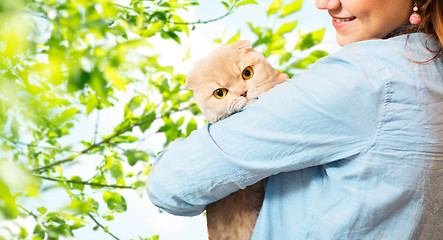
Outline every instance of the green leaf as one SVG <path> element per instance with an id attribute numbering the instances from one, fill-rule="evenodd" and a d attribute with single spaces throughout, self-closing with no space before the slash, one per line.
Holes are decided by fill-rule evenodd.
<path id="1" fill-rule="evenodd" d="M 170 38 L 177 42 L 179 44 L 181 44 L 181 42 L 180 38 L 175 32 L 171 31 L 162 31 L 161 33 L 161 37 L 165 39 L 170 39 Z"/>
<path id="2" fill-rule="evenodd" d="M 71 210 L 77 213 L 82 213 L 83 208 L 84 204 L 82 200 L 78 198 L 74 198 L 73 200 L 72 198 L 70 205 L 66 207 L 67 210 Z"/>
<path id="3" fill-rule="evenodd" d="M 80 112 L 77 108 L 73 107 L 68 109 L 67 109 L 62 112 L 59 119 L 58 119 L 60 123 L 61 123 L 65 122 L 69 120 L 75 115 Z"/>
<path id="4" fill-rule="evenodd" d="M 16 202 L 16 198 L 10 191 L 10 190 L 7 185 L 3 182 L 1 178 L 0 179 L 0 207 L 0 214 L 4 216 L 7 219 L 13 219 L 17 217 L 18 213 L 17 205 Z"/>
<path id="5" fill-rule="evenodd" d="M 99 108 L 100 105 L 96 95 L 92 94 L 90 94 L 89 97 L 84 104 L 86 105 L 86 112 L 88 116 L 95 108 Z"/>
<path id="6" fill-rule="evenodd" d="M 255 34 L 255 35 L 259 37 L 260 35 L 261 37 L 261 31 L 260 27 L 255 27 L 253 23 L 249 22 L 248 23 L 249 28 L 250 26 L 251 32 L 252 30 Z"/>
<path id="7" fill-rule="evenodd" d="M 27 238 L 28 234 L 28 233 L 24 227 L 20 227 L 20 230 L 19 237 L 23 239 Z"/>
<path id="8" fill-rule="evenodd" d="M 99 207 L 99 203 L 94 199 L 89 197 L 88 198 L 86 203 L 91 206 L 91 210 L 92 209 L 95 211 L 97 211 Z"/>
<path id="9" fill-rule="evenodd" d="M 37 209 L 41 215 L 44 215 L 47 211 L 48 210 L 44 207 L 41 207 L 37 208 Z"/>
<path id="10" fill-rule="evenodd" d="M 86 225 L 79 222 L 74 222 L 70 227 L 70 229 L 75 230 L 85 226 Z M 87 222 L 86 224 L 88 224 Z"/>
<path id="11" fill-rule="evenodd" d="M 93 201 L 95 202 L 91 202 L 89 197 L 87 202 L 85 202 L 82 200 L 78 198 L 74 198 L 66 209 L 74 212 L 77 214 L 87 214 L 94 210 L 95 212 L 98 208 L 98 204 L 94 199 Z M 97 206 L 93 205 L 96 204 L 97 204 Z"/>
<path id="12" fill-rule="evenodd" d="M 197 2 L 186 2 L 185 5 L 197 6 L 200 4 Z"/>
<path id="13" fill-rule="evenodd" d="M 276 13 L 281 9 L 283 2 L 283 0 L 274 0 L 270 5 L 267 11 L 268 16 L 270 16 Z"/>
<path id="14" fill-rule="evenodd" d="M 127 206 L 125 198 L 119 194 L 115 192 L 104 191 L 103 194 L 103 199 L 106 203 L 109 210 L 117 212 L 123 212 L 127 210 Z"/>
<path id="15" fill-rule="evenodd" d="M 95 176 L 91 182 L 92 183 L 102 184 L 106 184 L 107 182 L 106 183 L 106 178 L 102 175 L 99 175 Z M 98 186 L 91 185 L 91 188 L 94 189 L 99 189 L 102 187 Z"/>
<path id="16" fill-rule="evenodd" d="M 154 22 L 147 28 L 149 29 L 143 29 L 139 31 L 139 34 L 144 37 L 146 37 L 148 38 L 153 36 L 159 32 L 164 26 L 165 24 L 162 22 Z"/>
<path id="17" fill-rule="evenodd" d="M 290 52 L 286 52 L 286 53 L 282 55 L 280 59 L 279 64 L 282 65 L 289 61 L 292 57 L 292 54 Z"/>
<path id="18" fill-rule="evenodd" d="M 110 215 L 102 215 L 102 218 L 108 221 L 111 221 L 115 219 L 114 215 L 108 214 Z"/>
<path id="19" fill-rule="evenodd" d="M 144 113 L 140 120 L 141 123 L 139 127 L 142 132 L 145 132 L 152 124 L 156 117 L 156 114 L 153 112 L 149 113 Z"/>
<path id="20" fill-rule="evenodd" d="M 284 6 L 283 7 L 281 12 L 280 17 L 284 17 L 289 15 L 300 10 L 302 6 L 303 0 L 296 0 L 291 3 Z"/>
<path id="21" fill-rule="evenodd" d="M 280 35 L 278 35 L 274 34 L 272 37 L 272 43 L 271 41 L 268 45 L 268 49 L 266 49 L 264 53 L 265 55 L 266 56 L 271 54 L 281 56 L 285 54 L 286 53 L 285 46 L 287 41 L 286 38 L 285 38 Z"/>
<path id="22" fill-rule="evenodd" d="M 297 43 L 295 49 L 298 50 L 305 50 L 310 48 L 320 43 L 323 39 L 325 33 L 325 29 L 320 29 L 307 34 L 301 36 L 299 41 Z"/>
<path id="23" fill-rule="evenodd" d="M 185 118 L 184 116 L 180 118 L 176 121 L 176 126 L 179 127 L 183 125 Z"/>
<path id="24" fill-rule="evenodd" d="M 155 21 L 166 22 L 167 20 L 166 14 L 163 12 L 157 11 L 150 15 L 149 19 L 148 17 L 148 22 L 153 21 Z"/>
<path id="25" fill-rule="evenodd" d="M 121 179 L 119 178 L 123 177 L 123 167 L 120 161 L 115 160 L 112 162 L 112 166 L 110 168 L 111 175 L 116 179 Z"/>
<path id="26" fill-rule="evenodd" d="M 91 78 L 91 74 L 88 72 L 80 68 L 75 68 L 71 74 L 70 73 L 70 77 L 68 80 L 68 90 L 73 91 L 77 91 L 83 89 L 87 83 L 89 83 Z"/>
<path id="27" fill-rule="evenodd" d="M 103 73 L 106 79 L 108 79 L 117 90 L 121 90 L 122 91 L 126 90 L 126 85 L 127 87 L 128 82 L 125 78 L 117 68 L 112 66 L 109 66 L 105 68 Z"/>
<path id="28" fill-rule="evenodd" d="M 145 98 L 142 96 L 139 95 L 134 97 L 130 100 L 128 108 L 132 111 L 135 111 L 141 104 L 142 102 Z"/>
<path id="29" fill-rule="evenodd" d="M 126 104 L 125 109 L 124 117 L 126 118 L 130 118 L 130 117 L 134 116 L 135 111 L 139 108 L 144 99 L 145 99 L 144 96 L 138 95 L 134 97 Z"/>
<path id="30" fill-rule="evenodd" d="M 127 156 L 128 162 L 131 166 L 133 166 L 139 161 L 148 161 L 148 155 L 146 152 L 137 150 L 126 150 L 124 153 L 125 156 Z"/>
<path id="31" fill-rule="evenodd" d="M 137 141 L 138 139 L 138 138 L 134 136 L 124 135 L 123 136 L 119 136 L 113 139 L 112 142 L 115 143 L 133 143 Z"/>
<path id="32" fill-rule="evenodd" d="M 102 101 L 106 101 L 107 95 L 106 85 L 107 85 L 106 81 L 100 71 L 101 70 L 96 69 L 92 74 L 92 77 L 90 82 L 89 83 L 90 87 L 94 90 L 101 99 Z"/>
<path id="33" fill-rule="evenodd" d="M 237 34 L 232 37 L 231 36 L 231 40 L 230 38 L 226 44 L 229 44 L 237 41 L 240 40 L 240 31 L 238 31 Z"/>
<path id="34" fill-rule="evenodd" d="M 45 239 L 45 235 L 46 235 L 44 230 L 43 229 L 40 224 L 37 224 L 34 228 L 33 235 L 34 233 L 34 240 L 35 238 L 35 237 L 39 237 L 41 239 Z"/>
<path id="35" fill-rule="evenodd" d="M 72 183 L 72 188 L 75 189 L 82 191 L 84 190 L 84 184 L 78 183 Z M 81 182 L 83 181 L 81 177 L 77 176 L 73 176 L 69 179 L 73 181 Z"/>
<path id="36" fill-rule="evenodd" d="M 178 30 L 180 31 L 184 31 L 188 37 L 190 33 L 189 29 L 188 24 L 174 24 L 174 28 L 180 29 Z M 175 23 L 183 23 L 184 21 L 183 19 L 176 15 L 175 15 L 171 17 L 171 21 Z"/>
<path id="37" fill-rule="evenodd" d="M 230 9 L 230 5 L 227 3 L 223 1 L 221 3 L 223 4 L 227 11 L 228 10 Z"/>
<path id="38" fill-rule="evenodd" d="M 238 7 L 249 4 L 253 4 L 258 5 L 258 3 L 254 0 L 246 0 L 239 2 L 234 6 L 237 7 Z"/>
<path id="39" fill-rule="evenodd" d="M 312 52 L 311 51 L 310 55 L 317 58 L 318 59 L 319 59 L 328 55 L 329 55 L 329 53 L 325 51 L 319 50 L 317 50 Z"/>
<path id="40" fill-rule="evenodd" d="M 191 133 L 193 131 L 197 129 L 197 125 L 194 118 L 192 118 L 188 123 L 186 129 L 186 134 L 188 137 Z"/>
<path id="41" fill-rule="evenodd" d="M 283 35 L 283 34 L 291 32 L 296 27 L 298 23 L 298 21 L 294 21 L 294 22 L 285 23 L 281 26 L 278 29 L 275 34 L 278 35 Z"/>
<path id="42" fill-rule="evenodd" d="M 186 55 L 183 59 L 182 57 L 182 61 L 184 61 L 192 57 L 191 56 L 190 54 L 191 48 L 189 47 L 187 51 Z"/>
<path id="43" fill-rule="evenodd" d="M 160 5 L 160 6 L 164 7 L 173 8 L 171 9 L 176 8 L 180 8 L 183 6 L 179 4 L 175 1 L 167 1 L 169 2 L 165 2 L 161 4 Z"/>

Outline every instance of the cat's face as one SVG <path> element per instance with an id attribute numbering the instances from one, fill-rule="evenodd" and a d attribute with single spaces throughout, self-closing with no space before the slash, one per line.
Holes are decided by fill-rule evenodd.
<path id="1" fill-rule="evenodd" d="M 197 104 L 209 123 L 213 123 L 230 115 L 238 111 L 245 106 L 257 99 L 257 96 L 273 87 L 278 83 L 282 82 L 281 77 L 276 77 L 279 73 L 273 70 L 273 69 L 262 54 L 253 50 L 249 46 L 249 41 L 237 41 L 237 42 L 217 48 L 208 55 L 196 63 L 193 68 L 189 73 L 186 82 L 186 86 L 193 91 L 194 97 Z"/>

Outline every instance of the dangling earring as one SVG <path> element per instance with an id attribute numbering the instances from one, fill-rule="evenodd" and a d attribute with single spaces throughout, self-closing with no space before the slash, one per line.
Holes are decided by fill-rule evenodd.
<path id="1" fill-rule="evenodd" d="M 410 15 L 409 20 L 410 23 L 415 25 L 420 23 L 421 19 L 421 16 L 417 13 L 418 9 L 417 2 L 415 2 L 414 5 L 413 9 L 413 13 Z"/>

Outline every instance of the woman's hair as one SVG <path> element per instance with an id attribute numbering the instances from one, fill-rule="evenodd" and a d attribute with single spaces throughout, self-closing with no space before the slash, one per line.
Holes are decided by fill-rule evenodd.
<path id="1" fill-rule="evenodd" d="M 443 46 L 443 0 L 416 0 L 418 7 L 418 12 L 422 18 L 417 30 L 420 32 L 423 32 L 435 37 L 436 37 L 440 44 L 440 51 Z"/>

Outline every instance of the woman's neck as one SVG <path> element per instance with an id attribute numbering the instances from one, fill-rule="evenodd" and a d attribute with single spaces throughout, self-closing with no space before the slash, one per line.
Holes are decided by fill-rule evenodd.
<path id="1" fill-rule="evenodd" d="M 417 32 L 418 27 L 419 26 L 408 23 L 406 24 L 401 26 L 396 29 L 384 37 L 383 39 L 387 39 L 392 37 L 404 34 L 415 32 Z"/>

